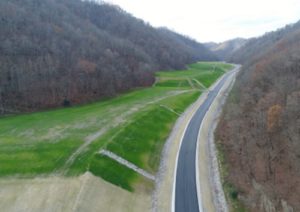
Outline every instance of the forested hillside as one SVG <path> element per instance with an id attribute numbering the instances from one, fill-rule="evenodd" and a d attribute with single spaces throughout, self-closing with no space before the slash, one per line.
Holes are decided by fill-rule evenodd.
<path id="1" fill-rule="evenodd" d="M 15 111 L 30 111 L 45 108 L 82 103 L 113 95 L 137 87 L 151 85 L 154 81 L 154 71 L 170 69 L 181 69 L 187 64 L 200 60 L 216 60 L 215 56 L 200 44 L 188 38 L 169 31 L 154 28 L 140 19 L 135 18 L 118 7 L 101 3 L 77 0 L 2 0 L 0 4 L 0 40 L 0 113 Z"/>
<path id="2" fill-rule="evenodd" d="M 269 51 L 270 51 L 273 46 L 282 39 L 300 30 L 300 21 L 294 24 L 288 25 L 285 27 L 276 31 L 267 33 L 263 36 L 262 37 L 254 38 L 248 40 L 245 45 L 244 45 L 236 51 L 229 57 L 227 59 L 228 61 L 243 64 L 247 63 L 252 63 L 252 61 L 257 60 L 258 60 L 262 57 Z"/>
<path id="3" fill-rule="evenodd" d="M 233 61 L 244 64 L 235 86 L 229 98 L 217 130 L 217 141 L 220 147 L 225 154 L 225 160 L 228 167 L 228 174 L 225 180 L 234 187 L 231 197 L 240 199 L 251 211 L 300 211 L 300 144 L 299 140 L 300 132 L 300 32 L 299 28 L 300 22 L 296 24 L 288 26 L 275 32 L 269 33 L 262 37 L 253 39 L 235 53 Z"/>
<path id="4" fill-rule="evenodd" d="M 237 51 L 247 43 L 247 39 L 240 38 L 236 38 L 234 39 L 219 43 L 209 42 L 211 43 L 205 43 L 204 45 L 214 53 L 221 60 L 222 60 L 226 61 L 230 59 L 232 54 Z"/>

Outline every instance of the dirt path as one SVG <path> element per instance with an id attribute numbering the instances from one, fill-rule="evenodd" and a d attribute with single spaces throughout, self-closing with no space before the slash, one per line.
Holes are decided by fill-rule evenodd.
<path id="1" fill-rule="evenodd" d="M 207 89 L 202 83 L 197 80 L 198 79 L 193 78 L 192 80 L 198 84 L 202 89 L 202 90 L 206 90 Z"/>
<path id="2" fill-rule="evenodd" d="M 104 134 L 110 129 L 114 128 L 121 124 L 126 122 L 127 118 L 134 113 L 142 109 L 143 108 L 161 101 L 164 99 L 181 94 L 187 92 L 189 92 L 189 90 L 185 91 L 172 91 L 168 93 L 162 97 L 159 97 L 143 104 L 140 104 L 136 105 L 129 110 L 125 111 L 121 115 L 114 118 L 110 123 L 110 124 L 102 128 L 98 131 L 90 135 L 85 138 L 85 142 L 69 157 L 64 165 L 59 172 L 66 173 L 75 160 L 89 145 L 99 138 Z"/>

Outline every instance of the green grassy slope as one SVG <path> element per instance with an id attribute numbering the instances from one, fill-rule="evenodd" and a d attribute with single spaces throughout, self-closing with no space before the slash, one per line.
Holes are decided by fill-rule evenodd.
<path id="1" fill-rule="evenodd" d="M 62 175 L 78 175 L 88 171 L 128 190 L 132 191 L 137 181 L 151 187 L 151 183 L 131 170 L 104 156 L 99 155 L 99 150 L 104 148 L 113 152 L 151 173 L 155 174 L 158 168 L 162 148 L 166 139 L 179 115 L 193 102 L 198 98 L 202 90 L 210 85 L 227 70 L 232 67 L 227 64 L 205 62 L 190 65 L 188 70 L 157 73 L 157 83 L 151 88 L 136 90 L 113 99 L 106 100 L 88 105 L 42 112 L 0 118 L 0 177 L 33 177 L 39 175 L 55 174 Z M 88 142 L 70 163 L 66 165 L 73 153 Z"/>

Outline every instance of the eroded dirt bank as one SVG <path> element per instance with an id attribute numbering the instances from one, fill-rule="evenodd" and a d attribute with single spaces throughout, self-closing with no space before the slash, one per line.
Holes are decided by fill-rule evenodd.
<path id="1" fill-rule="evenodd" d="M 53 177 L 30 179 L 0 179 L 0 201 L 1 211 L 10 212 L 18 212 L 22 211 L 27 212 L 54 212 L 97 211 L 144 211 L 151 208 L 151 198 L 149 194 L 139 192 L 135 193 L 131 193 L 125 190 L 111 184 L 89 173 L 86 173 L 79 177 L 69 178 Z"/>

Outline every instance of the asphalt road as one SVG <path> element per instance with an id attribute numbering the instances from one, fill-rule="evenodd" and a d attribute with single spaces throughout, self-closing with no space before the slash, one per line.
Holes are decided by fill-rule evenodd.
<path id="1" fill-rule="evenodd" d="M 234 70 L 227 73 L 218 83 L 213 90 L 209 91 L 209 93 L 206 99 L 202 105 L 198 109 L 195 113 L 188 125 L 184 134 L 179 152 L 176 172 L 175 193 L 174 206 L 175 212 L 193 212 L 202 211 L 201 198 L 198 200 L 197 188 L 196 177 L 196 151 L 199 129 L 206 113 L 211 105 L 213 101 L 228 78 L 237 68 L 234 69 Z"/>

